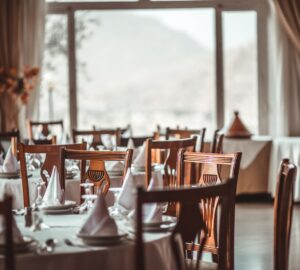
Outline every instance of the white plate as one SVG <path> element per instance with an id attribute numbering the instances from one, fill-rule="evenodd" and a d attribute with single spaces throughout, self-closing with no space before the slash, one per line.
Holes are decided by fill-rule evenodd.
<path id="1" fill-rule="evenodd" d="M 85 244 L 93 246 L 112 245 L 120 243 L 127 235 L 126 233 L 121 233 L 117 235 L 107 236 L 93 236 L 82 234 L 78 233 L 80 234 L 77 234 L 77 237 L 81 239 Z"/>
<path id="2" fill-rule="evenodd" d="M 23 236 L 23 238 L 24 242 L 18 243 L 14 243 L 14 251 L 17 253 L 26 252 L 30 250 L 31 250 L 32 247 L 37 244 L 36 240 L 33 238 L 29 236 Z M 5 249 L 5 246 L 2 244 L 0 244 L 0 253 L 4 253 Z"/>
<path id="3" fill-rule="evenodd" d="M 135 166 L 133 163 L 131 167 L 133 171 L 138 172 L 145 172 L 146 169 L 145 166 Z M 152 171 L 158 171 L 162 170 L 163 166 L 162 164 L 155 164 L 151 166 Z"/>
<path id="4" fill-rule="evenodd" d="M 70 208 L 66 209 L 57 209 L 55 210 L 51 209 L 53 210 L 49 209 L 43 209 L 43 211 L 45 214 L 56 215 L 71 213 L 71 212 L 73 209 L 74 208 Z"/>
<path id="5" fill-rule="evenodd" d="M 0 178 L 11 178 L 15 179 L 16 178 L 20 178 L 20 173 L 18 172 L 0 172 Z"/>
<path id="6" fill-rule="evenodd" d="M 123 176 L 123 172 L 125 171 L 122 170 L 108 170 L 107 172 L 109 176 Z"/>
<path id="7" fill-rule="evenodd" d="M 164 224 L 176 223 L 175 222 L 177 221 L 176 217 L 169 216 L 165 215 L 162 216 L 162 221 L 156 222 L 144 222 L 143 225 L 145 227 L 159 227 Z"/>
<path id="8" fill-rule="evenodd" d="M 43 210 L 64 210 L 74 208 L 76 206 L 76 202 L 74 201 L 66 200 L 64 205 L 42 205 L 41 208 Z"/>
<path id="9" fill-rule="evenodd" d="M 175 228 L 176 224 L 177 223 L 170 223 L 168 224 L 163 224 L 157 227 L 144 227 L 143 230 L 145 232 L 165 232 L 170 231 Z"/>

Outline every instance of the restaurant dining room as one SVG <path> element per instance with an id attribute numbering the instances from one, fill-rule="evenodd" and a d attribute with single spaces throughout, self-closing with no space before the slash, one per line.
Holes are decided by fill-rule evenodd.
<path id="1" fill-rule="evenodd" d="M 300 150 L 300 0 L 0 0 L 0 270 L 252 270 L 300 270 Z"/>

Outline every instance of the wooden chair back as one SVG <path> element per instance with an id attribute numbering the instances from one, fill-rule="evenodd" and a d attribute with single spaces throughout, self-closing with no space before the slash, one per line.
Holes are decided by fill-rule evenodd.
<path id="1" fill-rule="evenodd" d="M 190 151 L 194 151 L 196 144 L 196 137 L 188 139 L 170 140 L 156 140 L 148 139 L 146 142 L 146 162 L 145 166 L 146 174 L 146 186 L 148 186 L 150 182 L 152 174 L 152 165 L 153 161 L 157 163 L 163 164 L 164 168 L 164 186 L 172 187 L 176 186 L 177 183 L 176 179 L 177 175 L 177 156 L 178 150 L 182 148 L 186 149 Z"/>
<path id="2" fill-rule="evenodd" d="M 0 153 L 5 153 L 5 148 L 2 143 L 6 142 L 7 143 L 11 143 L 12 147 L 12 150 L 15 155 L 16 153 L 17 143 L 21 142 L 20 141 L 20 134 L 19 130 L 12 130 L 14 131 L 6 132 L 0 132 Z"/>
<path id="3" fill-rule="evenodd" d="M 277 182 L 277 185 L 274 203 L 274 270 L 288 269 L 289 253 L 289 246 L 291 230 L 293 212 L 294 198 L 294 186 L 296 177 L 297 169 L 294 164 L 290 163 L 288 159 L 283 159 L 280 166 Z"/>
<path id="4" fill-rule="evenodd" d="M 178 154 L 178 173 L 177 177 L 179 186 L 190 186 L 194 184 L 202 186 L 207 186 L 216 185 L 225 181 L 221 179 L 219 171 L 221 167 L 230 167 L 230 172 L 229 177 L 231 178 L 234 185 L 234 193 L 235 195 L 242 153 L 224 154 L 205 153 L 193 152 L 188 152 L 182 149 Z M 217 223 L 219 198 L 212 198 L 201 202 L 205 221 L 206 222 L 209 236 L 203 250 L 213 253 L 214 261 L 219 261 L 219 247 L 217 235 Z M 201 171 L 199 179 L 193 179 L 185 177 L 185 171 L 188 165 L 197 165 L 199 164 Z M 233 237 L 234 227 L 234 218 L 235 214 L 234 209 L 230 212 L 232 221 L 230 230 L 231 234 L 228 236 Z M 234 244 L 232 239 L 230 250 L 231 261 L 230 265 L 233 265 L 233 259 L 234 255 L 233 248 Z"/>
<path id="5" fill-rule="evenodd" d="M 206 128 L 198 129 L 178 129 L 180 128 L 172 129 L 168 127 L 167 126 L 166 133 L 166 140 L 168 140 L 173 137 L 174 137 L 177 139 L 191 138 L 191 137 L 195 136 L 199 136 L 199 138 L 197 138 L 199 145 L 197 151 L 201 152 L 203 151 L 204 143 L 204 139 L 206 131 Z"/>
<path id="6" fill-rule="evenodd" d="M 34 145 L 50 145 L 57 144 L 57 137 L 58 136 L 54 135 L 50 137 L 52 138 L 50 139 L 31 139 L 31 141 L 32 141 Z"/>
<path id="7" fill-rule="evenodd" d="M 123 134 L 128 132 L 130 137 L 132 134 L 132 128 L 130 124 L 126 125 L 128 126 L 121 128 L 122 127 L 115 128 L 120 130 L 120 135 L 124 135 Z M 92 126 L 93 130 L 97 131 L 95 130 L 102 130 L 104 129 L 105 131 L 105 128 L 97 128 L 96 125 L 94 125 Z"/>
<path id="8" fill-rule="evenodd" d="M 5 234 L 4 255 L 4 269 L 7 270 L 14 270 L 15 268 L 14 252 L 13 235 L 13 223 L 12 206 L 12 202 L 13 200 L 11 196 L 4 196 L 4 200 L 0 202 L 0 215 L 2 215 L 5 222 Z"/>
<path id="9" fill-rule="evenodd" d="M 95 148 L 100 145 L 103 145 L 101 138 L 101 135 L 108 135 L 115 136 L 116 138 L 116 145 L 119 146 L 120 144 L 120 140 L 121 134 L 120 129 L 116 128 L 118 129 L 112 129 L 92 130 L 79 130 L 73 129 L 72 131 L 72 135 L 73 141 L 74 143 L 78 142 L 78 138 L 80 137 L 82 138 L 91 136 L 92 138 L 92 143 L 89 145 L 94 148 Z"/>
<path id="10" fill-rule="evenodd" d="M 60 160 L 61 164 L 60 169 L 60 174 L 63 182 L 65 178 L 65 172 L 63 169 L 65 165 L 65 159 L 77 160 L 81 160 L 81 183 L 85 183 L 87 179 L 90 182 L 94 183 L 94 189 L 95 193 L 100 192 L 106 194 L 110 186 L 110 180 L 109 176 L 105 167 L 105 161 L 123 161 L 125 166 L 124 165 L 123 179 L 129 167 L 131 166 L 133 150 L 129 149 L 126 151 L 99 151 L 77 150 L 72 150 L 65 148 L 61 148 L 60 153 Z M 87 167 L 87 161 L 89 161 L 88 168 Z M 83 193 L 83 189 L 81 189 L 81 194 Z"/>
<path id="11" fill-rule="evenodd" d="M 210 153 L 222 153 L 223 151 L 223 144 L 224 134 L 219 132 L 221 131 L 218 129 L 216 130 L 215 130 L 212 143 L 211 146 Z"/>
<path id="12" fill-rule="evenodd" d="M 21 174 L 23 191 L 24 207 L 30 206 L 30 202 L 28 181 L 28 177 L 26 161 L 26 154 L 45 154 L 45 159 L 42 166 L 40 170 L 40 175 L 42 179 L 47 186 L 47 178 L 44 172 L 46 171 L 50 177 L 54 165 L 60 170 L 59 150 L 64 147 L 68 149 L 85 150 L 86 148 L 86 143 L 79 144 L 57 145 L 25 145 L 19 142 L 18 147 L 19 154 Z M 61 187 L 65 189 L 64 181 L 62 181 L 62 177 L 60 177 Z"/>
<path id="13" fill-rule="evenodd" d="M 120 140 L 120 146 L 123 147 L 127 147 L 129 140 L 130 139 L 132 139 L 133 142 L 135 147 L 137 147 L 142 146 L 147 139 L 153 139 L 153 136 L 142 136 L 138 137 L 121 137 Z"/>
<path id="14" fill-rule="evenodd" d="M 228 255 L 229 251 L 228 248 L 230 239 L 227 232 L 231 230 L 231 217 L 234 210 L 235 186 L 235 179 L 230 179 L 218 185 L 192 188 L 182 187 L 170 190 L 144 191 L 143 188 L 139 188 L 137 194 L 137 212 L 136 247 L 136 269 L 141 270 L 145 269 L 145 251 L 143 243 L 143 222 L 142 218 L 143 204 L 148 203 L 175 203 L 179 204 L 179 213 L 177 223 L 172 233 L 170 243 L 175 257 L 176 267 L 178 270 L 187 269 L 186 264 L 187 260 L 182 260 L 182 253 L 180 250 L 188 251 L 194 245 L 197 235 L 200 243 L 198 250 L 197 264 L 189 264 L 189 269 L 199 269 L 199 260 L 205 243 L 209 235 L 207 228 L 207 224 L 204 217 L 205 213 L 200 206 L 202 201 L 209 200 L 213 198 L 220 198 L 220 206 L 219 239 L 219 248 L 220 252 L 218 270 L 233 269 L 229 268 Z M 181 236 L 181 242 L 182 246 L 178 248 L 178 235 Z M 190 268 L 194 265 L 194 268 Z"/>
<path id="15" fill-rule="evenodd" d="M 60 126 L 63 133 L 64 128 L 63 121 L 64 120 L 54 121 L 33 121 L 29 120 L 27 126 L 28 124 L 28 132 L 29 140 L 35 141 L 33 142 L 36 144 L 48 144 L 53 143 L 51 139 L 39 139 L 35 138 L 34 133 L 34 128 L 42 127 L 41 128 L 41 134 L 46 138 L 50 135 L 54 136 L 56 134 L 52 134 L 51 131 L 50 127 L 56 126 Z"/>

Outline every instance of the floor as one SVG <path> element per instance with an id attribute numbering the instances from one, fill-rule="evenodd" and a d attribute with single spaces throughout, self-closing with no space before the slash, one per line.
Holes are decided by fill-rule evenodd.
<path id="1" fill-rule="evenodd" d="M 236 219 L 235 242 L 235 270 L 269 270 L 273 269 L 273 204 L 269 203 L 238 203 L 236 206 Z M 294 210 L 290 248 L 289 270 L 300 269 L 300 205 L 296 205 Z"/>

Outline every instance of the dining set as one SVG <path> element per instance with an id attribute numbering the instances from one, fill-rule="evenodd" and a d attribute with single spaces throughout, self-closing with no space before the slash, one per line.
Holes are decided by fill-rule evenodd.
<path id="1" fill-rule="evenodd" d="M 63 121 L 45 122 L 36 122 L 28 121 L 28 141 L 21 140 L 19 132 L 15 130 L 5 134 L 0 133 L 0 149 L 4 154 L 0 161 L 0 213 L 3 217 L 0 222 L 0 269 L 12 270 L 17 269 L 138 269 L 211 269 L 234 270 L 235 226 L 235 198 L 242 156 L 241 152 L 223 153 L 223 134 L 216 129 L 209 151 L 204 152 L 204 141 L 206 129 L 170 128 L 163 129 L 159 126 L 151 136 L 134 137 L 130 125 L 124 128 L 102 129 L 94 126 L 89 130 L 73 130 L 71 136 L 65 135 Z M 289 160 L 283 159 L 279 167 L 274 205 L 274 269 L 288 269 L 289 243 L 293 210 L 293 199 L 294 185 L 297 169 Z M 52 126 L 59 126 L 60 136 L 54 135 Z"/>

